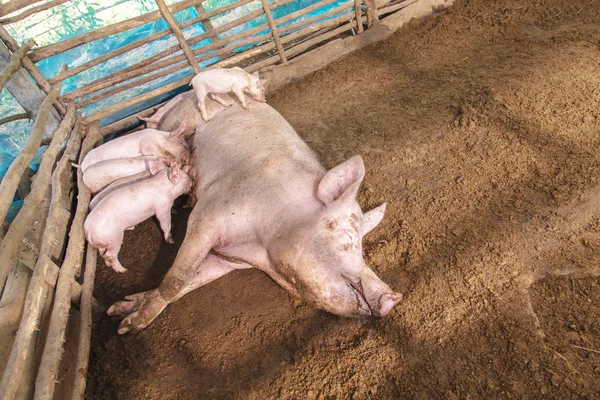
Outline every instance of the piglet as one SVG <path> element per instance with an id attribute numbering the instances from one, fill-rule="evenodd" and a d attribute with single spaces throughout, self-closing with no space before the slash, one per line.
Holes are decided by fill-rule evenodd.
<path id="1" fill-rule="evenodd" d="M 178 129 L 173 132 L 167 132 L 154 129 L 144 129 L 112 140 L 90 151 L 86 156 L 81 164 L 81 168 L 83 173 L 92 165 L 102 161 L 143 156 L 151 156 L 159 158 L 165 158 L 174 164 L 185 164 L 189 162 L 190 156 L 190 150 L 184 138 L 184 134 L 186 131 L 186 123 L 181 123 Z"/>
<path id="2" fill-rule="evenodd" d="M 122 158 L 108 160 L 98 162 L 88 167 L 83 174 L 83 181 L 87 188 L 94 194 L 98 193 L 113 182 L 121 178 L 137 174 L 148 171 L 154 175 L 171 164 L 168 160 L 147 156 L 142 157 Z"/>
<path id="3" fill-rule="evenodd" d="M 243 91 L 247 91 L 256 101 L 265 102 L 264 86 L 267 80 L 259 79 L 258 72 L 250 74 L 238 67 L 229 69 L 221 68 L 213 69 L 201 72 L 194 77 L 190 83 L 193 87 L 196 93 L 201 114 L 204 120 L 208 122 L 208 117 L 205 105 L 205 99 L 208 94 L 216 101 L 228 108 L 231 104 L 218 95 L 232 92 L 238 97 L 244 109 L 248 110 L 248 104 Z"/>
<path id="4" fill-rule="evenodd" d="M 156 216 L 164 233 L 165 240 L 169 243 L 174 243 L 171 233 L 171 208 L 175 199 L 179 196 L 190 191 L 193 183 L 184 170 L 180 170 L 175 164 L 171 168 L 163 170 L 153 177 L 122 187 L 112 192 L 98 203 L 86 218 L 84 228 L 88 242 L 98 249 L 104 259 L 107 266 L 111 266 L 116 272 L 125 272 L 126 268 L 121 265 L 118 259 L 118 254 L 123 241 L 124 231 L 131 228 L 156 214 Z"/>

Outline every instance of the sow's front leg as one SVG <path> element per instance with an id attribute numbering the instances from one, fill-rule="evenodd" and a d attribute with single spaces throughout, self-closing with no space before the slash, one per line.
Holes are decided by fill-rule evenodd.
<path id="1" fill-rule="evenodd" d="M 195 224 L 191 215 L 189 227 L 194 227 L 188 231 L 172 267 L 167 273 L 159 287 L 153 290 L 128 296 L 122 301 L 117 302 L 108 309 L 107 314 L 112 316 L 117 315 L 125 315 L 118 329 L 118 333 L 136 332 L 148 326 L 165 308 L 169 304 L 176 301 L 187 293 L 216 279 L 230 272 L 233 268 L 221 262 L 215 257 L 207 255 L 215 243 L 218 237 L 216 233 L 217 224 Z"/>

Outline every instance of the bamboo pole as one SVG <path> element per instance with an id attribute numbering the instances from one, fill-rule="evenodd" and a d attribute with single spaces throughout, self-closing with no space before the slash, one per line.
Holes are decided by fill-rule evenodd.
<path id="1" fill-rule="evenodd" d="M 30 115 L 27 112 L 23 113 L 16 114 L 0 119 L 0 125 L 1 125 L 14 121 L 22 119 L 31 119 Z"/>
<path id="2" fill-rule="evenodd" d="M 157 20 L 163 17 L 159 11 L 154 11 L 149 13 L 100 28 L 96 30 L 56 43 L 40 47 L 29 53 L 29 57 L 33 62 L 37 62 L 63 52 L 82 45 L 108 36 L 117 34 Z M 184 0 L 170 5 L 171 12 L 176 13 L 192 6 L 200 0 Z"/>
<path id="3" fill-rule="evenodd" d="M 40 2 L 42 0 L 12 0 L 4 4 L 0 4 L 0 16 L 4 16 L 24 8 L 30 5 Z"/>
<path id="4" fill-rule="evenodd" d="M 8 17 L 0 20 L 0 23 L 6 25 L 20 21 L 32 15 L 46 10 L 52 8 L 56 6 L 64 3 L 71 0 L 53 0 L 38 6 L 33 7 L 27 10 L 22 13 L 12 17 Z"/>
<path id="5" fill-rule="evenodd" d="M 91 339 L 92 317 L 92 302 L 97 260 L 97 250 L 88 242 L 86 253 L 86 258 L 84 276 L 80 306 L 80 327 L 75 368 L 75 375 L 71 395 L 72 400 L 83 399 L 86 383 Z M 87 151 L 93 148 L 96 142 L 102 139 L 99 124 L 97 122 L 91 125 L 84 145 L 83 151 Z"/>
<path id="6" fill-rule="evenodd" d="M 273 38 L 276 44 L 279 55 L 281 59 L 282 63 L 286 64 L 287 60 L 284 49 L 279 36 L 275 22 L 272 15 L 270 7 L 267 0 L 261 0 L 263 8 L 268 20 L 268 22 L 272 32 Z"/>
<path id="7" fill-rule="evenodd" d="M 16 257 L 19 247 L 28 228 L 32 221 L 36 209 L 44 199 L 47 187 L 49 183 L 52 167 L 66 135 L 73 123 L 74 115 L 74 107 L 70 107 L 69 111 L 56 132 L 51 143 L 44 153 L 30 193 L 25 199 L 22 208 L 10 226 L 5 236 L 0 244 L 0 282 L 4 282 L 11 265 Z"/>
<path id="8" fill-rule="evenodd" d="M 4 221 L 23 173 L 35 155 L 41 143 L 43 134 L 52 104 L 57 97 L 61 89 L 61 85 L 57 84 L 43 101 L 34 124 L 27 143 L 21 152 L 15 159 L 10 166 L 0 184 L 0 222 Z M 0 282 L 3 282 L 4 275 L 0 273 Z"/>
<path id="9" fill-rule="evenodd" d="M 24 56 L 36 43 L 34 40 L 30 39 L 25 43 L 15 52 L 11 56 L 9 64 L 0 72 L 0 91 L 11 78 L 21 67 L 21 60 Z"/>
<path id="10" fill-rule="evenodd" d="M 166 68 L 155 74 L 145 76 L 127 84 L 120 85 L 91 97 L 85 98 L 77 103 L 79 109 L 85 106 L 96 102 L 113 95 L 132 88 L 137 87 L 143 84 L 157 79 L 188 67 L 188 63 L 180 62 L 169 68 Z"/>
<path id="11" fill-rule="evenodd" d="M 83 176 L 80 168 L 77 168 L 77 182 L 78 190 L 77 205 L 69 236 L 69 242 L 64 262 L 61 266 L 57 283 L 53 308 L 47 337 L 36 381 L 34 399 L 45 400 L 52 400 L 58 375 L 58 369 L 63 353 L 63 348 L 71 300 L 75 270 L 82 264 L 85 240 L 83 226 L 84 220 L 87 215 L 91 194 L 83 182 Z M 87 154 L 101 138 L 100 134 L 95 136 L 87 136 L 82 145 L 79 160 L 80 164 Z"/>
<path id="12" fill-rule="evenodd" d="M 31 339 L 39 325 L 42 309 L 48 293 L 46 282 L 46 277 L 51 256 L 52 245 L 57 229 L 58 224 L 63 224 L 67 221 L 61 221 L 59 217 L 61 197 L 64 189 L 62 179 L 64 174 L 71 165 L 69 159 L 74 151 L 78 151 L 79 141 L 70 139 L 66 150 L 52 175 L 52 197 L 50 209 L 40 248 L 40 253 L 30 283 L 22 319 L 20 324 L 6 369 L 0 385 L 0 398 L 4 399 L 13 398 L 20 381 Z M 79 137 L 74 131 L 71 137 Z M 65 125 L 63 132 L 69 132 Z"/>
<path id="13" fill-rule="evenodd" d="M 46 80 L 28 57 L 29 56 L 24 56 L 21 61 L 23 67 L 29 72 L 31 76 L 44 92 L 49 95 L 52 89 L 51 85 Z M 0 24 L 0 39 L 3 41 L 10 51 L 14 52 L 18 51 L 19 46 L 2 24 Z M 54 102 L 54 106 L 59 113 L 64 116 L 66 112 L 66 107 L 56 99 Z"/>
<path id="14" fill-rule="evenodd" d="M 167 29 L 150 36 L 109 52 L 104 55 L 93 60 L 91 60 L 77 67 L 72 68 L 65 72 L 57 74 L 56 76 L 47 80 L 52 84 L 61 81 L 93 67 L 124 53 L 144 45 L 148 43 L 170 35 L 172 33 L 170 29 Z M 201 18 L 208 18 L 228 11 L 254 1 L 255 0 L 240 0 L 230 5 L 222 7 L 204 15 L 184 22 L 180 25 L 183 30 L 197 22 L 201 22 Z"/>
<path id="15" fill-rule="evenodd" d="M 358 33 L 364 32 L 363 31 L 362 13 L 361 8 L 361 0 L 355 0 L 355 16 L 357 23 L 357 29 Z"/>
<path id="16" fill-rule="evenodd" d="M 200 68 L 197 62 L 192 53 L 190 48 L 185 39 L 181 30 L 174 19 L 171 13 L 166 5 L 163 0 L 155 0 L 155 2 L 159 8 L 159 10 L 175 36 L 178 42 L 181 49 L 185 55 L 189 63 L 196 74 L 200 72 Z"/>
<path id="17" fill-rule="evenodd" d="M 88 124 L 95 121 L 112 114 L 117 111 L 131 106 L 178 88 L 187 84 L 191 81 L 193 75 L 189 75 L 184 78 L 159 88 L 150 91 L 105 108 L 97 112 L 83 118 L 84 123 Z"/>
<path id="18" fill-rule="evenodd" d="M 92 320 L 91 301 L 94 285 L 96 268 L 97 252 L 92 245 L 88 243 L 87 248 L 86 263 L 80 309 L 80 328 L 77 351 L 77 357 L 75 367 L 75 376 L 71 395 L 71 399 L 83 399 L 86 385 L 90 348 Z"/>

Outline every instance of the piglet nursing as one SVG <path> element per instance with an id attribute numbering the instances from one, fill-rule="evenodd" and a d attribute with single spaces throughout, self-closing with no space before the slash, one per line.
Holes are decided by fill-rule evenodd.
<path id="1" fill-rule="evenodd" d="M 168 159 L 171 163 L 178 164 L 185 164 L 189 161 L 190 155 L 190 151 L 188 146 L 184 139 L 184 134 L 186 130 L 186 126 L 183 122 L 176 131 L 171 132 L 160 131 L 155 129 L 145 129 L 112 140 L 89 152 L 81 164 L 81 168 L 83 173 L 92 165 L 102 161 L 143 156 L 150 156 Z"/>
<path id="2" fill-rule="evenodd" d="M 153 175 L 157 173 L 161 170 L 170 165 L 169 161 L 165 159 L 158 159 L 154 157 L 144 156 L 140 157 L 124 158 L 102 161 L 91 165 L 83 174 L 83 182 L 93 195 L 99 192 L 116 180 L 133 175 L 145 172 L 149 172 Z"/>
<path id="3" fill-rule="evenodd" d="M 174 163 L 168 170 L 166 169 L 149 178 L 138 181 L 119 188 L 110 193 L 95 206 L 86 219 L 84 228 L 88 242 L 98 249 L 104 259 L 107 266 L 111 266 L 116 272 L 123 272 L 127 271 L 119 262 L 118 257 L 125 230 L 131 228 L 156 214 L 156 216 L 164 233 L 165 240 L 169 243 L 174 243 L 171 233 L 171 210 L 174 200 L 181 195 L 190 191 L 193 183 L 184 170 L 179 169 Z"/>

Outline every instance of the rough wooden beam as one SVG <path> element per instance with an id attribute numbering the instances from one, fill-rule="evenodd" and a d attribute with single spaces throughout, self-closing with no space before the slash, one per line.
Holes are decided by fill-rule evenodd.
<path id="1" fill-rule="evenodd" d="M 23 173 L 35 155 L 41 143 L 45 125 L 53 102 L 57 98 L 61 88 L 61 84 L 57 84 L 44 101 L 37 116 L 27 143 L 21 152 L 15 159 L 10 166 L 0 184 L 0 222 L 3 222 L 11 204 L 16 190 Z M 0 273 L 0 282 L 4 282 L 5 274 Z"/>
<path id="2" fill-rule="evenodd" d="M 11 122 L 23 119 L 31 119 L 31 116 L 26 112 L 27 113 L 22 113 L 16 114 L 0 119 L 0 125 L 2 125 Z"/>
<path id="3" fill-rule="evenodd" d="M 11 224 L 6 235 L 0 244 L 0 282 L 4 282 L 9 269 L 16 257 L 21 242 L 34 217 L 36 210 L 45 198 L 47 188 L 50 183 L 50 177 L 54 163 L 62 145 L 65 137 L 68 132 L 67 126 L 72 125 L 72 118 L 65 118 L 62 125 L 62 129 L 58 129 L 50 145 L 44 153 L 30 193 L 25 199 L 21 209 Z M 73 114 L 72 110 L 69 114 Z"/>
<path id="4" fill-rule="evenodd" d="M 361 0 L 355 0 L 355 16 L 357 23 L 357 29 L 358 33 L 364 32 L 363 31 L 362 13 L 361 8 Z"/>
<path id="5" fill-rule="evenodd" d="M 48 80 L 51 84 L 68 78 L 108 60 L 112 59 L 117 56 L 151 42 L 167 36 L 172 33 L 170 29 L 167 29 L 162 31 L 109 52 L 100 57 L 89 61 L 77 67 L 75 67 L 63 73 L 59 73 L 54 77 Z M 183 29 L 203 20 L 203 18 L 208 18 L 231 10 L 235 8 L 240 7 L 255 0 L 240 0 L 230 5 L 222 7 L 211 12 L 203 14 L 196 18 L 186 21 L 181 24 L 181 28 Z M 126 72 L 124 71 L 119 71 L 119 73 Z"/>
<path id="6" fill-rule="evenodd" d="M 71 0 L 53 0 L 46 3 L 37 6 L 27 10 L 22 13 L 15 16 L 6 18 L 0 19 L 0 23 L 6 25 L 23 20 L 31 15 L 38 13 L 64 3 Z"/>
<path id="7" fill-rule="evenodd" d="M 40 2 L 42 0 L 12 0 L 8 2 L 0 5 L 0 16 L 4 16 L 24 8 L 30 5 Z"/>
<path id="8" fill-rule="evenodd" d="M 185 39 L 181 30 L 177 24 L 167 6 L 163 0 L 155 0 L 160 12 L 178 41 L 180 47 L 184 53 L 189 63 L 196 74 L 200 72 L 200 68 L 190 48 Z"/>
<path id="9" fill-rule="evenodd" d="M 12 54 L 9 64 L 0 72 L 0 91 L 17 71 L 21 68 L 21 60 L 24 56 L 36 43 L 34 40 L 30 39 L 20 47 L 17 51 Z"/>
<path id="10" fill-rule="evenodd" d="M 98 29 L 57 43 L 44 46 L 38 48 L 29 53 L 29 57 L 33 62 L 37 62 L 63 52 L 90 42 L 112 35 L 114 35 L 162 18 L 160 11 L 154 11 L 149 13 L 107 26 Z M 200 0 L 184 0 L 170 6 L 173 13 L 181 11 L 192 6 Z"/>
<path id="11" fill-rule="evenodd" d="M 59 217 L 60 201 L 64 191 L 70 189 L 63 186 L 63 174 L 70 173 L 71 163 L 70 158 L 74 152 L 78 151 L 78 144 L 70 140 L 67 148 L 52 175 L 52 197 L 50 209 L 40 248 L 40 252 L 31 280 L 26 300 L 24 313 L 14 343 L 6 370 L 0 383 L 0 398 L 13 398 L 21 380 L 27 354 L 31 346 L 31 339 L 38 328 L 42 311 L 48 292 L 46 280 L 48 265 L 51 260 L 51 252 L 56 235 L 58 225 L 68 223 Z M 78 136 L 74 132 L 72 136 Z"/>
<path id="12" fill-rule="evenodd" d="M 41 105 L 46 97 L 46 95 L 26 70 L 22 68 L 16 72 L 8 82 L 5 87 L 23 109 L 33 120 L 38 113 Z M 59 125 L 61 119 L 61 114 L 54 108 L 52 108 L 44 131 L 44 139 L 50 138 Z M 0 42 L 0 68 L 5 67 L 9 63 L 13 53 L 7 48 L 3 42 Z"/>
<path id="13" fill-rule="evenodd" d="M 276 44 L 280 58 L 283 64 L 287 63 L 287 59 L 277 29 L 276 24 L 273 18 L 270 7 L 267 0 L 261 0 L 263 8 L 268 20 L 268 22 L 272 32 L 273 38 Z"/>
<path id="14" fill-rule="evenodd" d="M 42 75 L 28 56 L 22 58 L 22 65 L 29 73 L 43 91 L 49 94 L 52 88 L 46 79 Z M 12 37 L 2 24 L 0 24 L 0 38 L 11 52 L 16 52 L 19 47 L 16 41 Z M 61 115 L 65 115 L 66 111 L 66 107 L 61 103 L 55 99 L 54 106 Z"/>
<path id="15" fill-rule="evenodd" d="M 35 385 L 35 400 L 52 400 L 57 379 L 59 366 L 63 353 L 63 347 L 71 302 L 75 272 L 82 263 L 85 241 L 83 224 L 88 211 L 91 194 L 83 182 L 83 176 L 80 168 L 77 168 L 77 182 L 78 190 L 77 205 L 69 236 L 69 243 L 65 259 L 61 267 L 56 287 L 54 306 L 52 311 L 48 333 Z M 87 135 L 83 143 L 79 157 L 79 164 L 97 142 L 101 141 L 102 137 L 98 135 Z M 87 304 L 81 306 L 87 307 Z"/>

